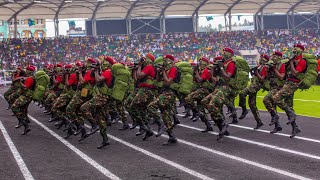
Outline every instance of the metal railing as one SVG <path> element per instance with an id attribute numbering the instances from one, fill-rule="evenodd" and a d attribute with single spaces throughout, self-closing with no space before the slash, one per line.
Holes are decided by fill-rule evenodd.
<path id="1" fill-rule="evenodd" d="M 15 70 L 0 70 L 0 86 L 6 86 L 11 84 L 12 82 L 11 76 L 14 71 Z"/>

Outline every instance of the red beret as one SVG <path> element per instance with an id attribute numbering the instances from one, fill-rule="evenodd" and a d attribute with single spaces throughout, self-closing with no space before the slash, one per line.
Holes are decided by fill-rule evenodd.
<path id="1" fill-rule="evenodd" d="M 266 59 L 266 60 L 270 60 L 270 57 L 266 54 L 261 54 L 261 56 L 259 57 Z"/>
<path id="2" fill-rule="evenodd" d="M 192 64 L 190 65 L 194 67 L 197 66 L 197 63 L 193 62 L 189 63 Z"/>
<path id="3" fill-rule="evenodd" d="M 148 53 L 147 55 L 146 53 L 146 57 L 153 61 L 155 60 L 155 58 L 152 54 Z"/>
<path id="4" fill-rule="evenodd" d="M 230 54 L 234 55 L 234 52 L 231 48 L 227 47 L 222 50 L 230 53 Z"/>
<path id="5" fill-rule="evenodd" d="M 92 58 L 88 58 L 87 60 L 89 63 L 96 64 L 98 62 L 96 60 Z"/>
<path id="6" fill-rule="evenodd" d="M 209 63 L 210 62 L 209 59 L 205 58 L 207 57 L 203 57 L 199 60 L 201 61 L 205 61 L 203 62 Z"/>
<path id="7" fill-rule="evenodd" d="M 282 57 L 283 55 L 280 51 L 276 51 L 272 54 L 274 55 Z"/>
<path id="8" fill-rule="evenodd" d="M 223 57 L 222 56 L 218 56 L 214 58 L 214 61 L 223 60 Z"/>
<path id="9" fill-rule="evenodd" d="M 35 71 L 35 67 L 33 66 L 28 66 L 27 65 L 26 70 L 34 72 L 32 71 Z"/>
<path id="10" fill-rule="evenodd" d="M 70 64 L 64 66 L 66 70 L 67 69 L 71 69 L 73 66 Z"/>
<path id="11" fill-rule="evenodd" d="M 115 62 L 113 58 L 109 56 L 107 56 L 103 59 L 108 62 L 112 65 L 116 63 Z"/>
<path id="12" fill-rule="evenodd" d="M 75 65 L 79 67 L 83 66 L 84 65 L 80 62 L 77 62 Z"/>
<path id="13" fill-rule="evenodd" d="M 298 47 L 299 48 L 303 51 L 305 50 L 304 46 L 300 44 L 295 44 L 294 47 Z"/>
<path id="14" fill-rule="evenodd" d="M 166 55 L 162 58 L 167 59 L 169 59 L 173 61 L 176 59 L 171 55 Z"/>
<path id="15" fill-rule="evenodd" d="M 60 63 L 55 66 L 57 67 L 62 67 L 64 66 Z"/>

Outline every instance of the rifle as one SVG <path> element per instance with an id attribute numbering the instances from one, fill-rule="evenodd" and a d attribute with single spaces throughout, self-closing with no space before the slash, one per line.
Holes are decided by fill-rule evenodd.
<path id="1" fill-rule="evenodd" d="M 257 69 L 258 71 L 258 66 L 251 68 L 250 71 L 251 76 L 255 76 L 256 74 Z"/>
<path id="2" fill-rule="evenodd" d="M 215 74 L 218 75 L 222 72 L 221 71 L 219 67 L 219 64 L 224 62 L 222 60 L 218 60 L 214 62 L 213 65 L 213 69 Z"/>

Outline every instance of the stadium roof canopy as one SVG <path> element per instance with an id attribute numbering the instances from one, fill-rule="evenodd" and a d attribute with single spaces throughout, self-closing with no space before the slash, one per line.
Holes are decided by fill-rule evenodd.
<path id="1" fill-rule="evenodd" d="M 68 18 L 94 18 L 98 19 L 113 18 L 158 17 L 162 15 L 187 15 L 185 16 L 208 14 L 227 14 L 231 12 L 233 14 L 240 14 L 244 13 L 249 14 L 256 14 L 261 12 L 266 13 L 279 13 L 300 12 L 308 12 L 319 13 L 320 7 L 320 0 L 0 0 L 0 19 L 5 20 L 11 20 L 15 15 L 18 19 L 25 18 L 35 18 L 52 19 L 57 18 L 61 19 Z"/>

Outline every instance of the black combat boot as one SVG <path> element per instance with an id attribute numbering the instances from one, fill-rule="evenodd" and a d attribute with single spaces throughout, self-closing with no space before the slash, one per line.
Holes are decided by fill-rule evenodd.
<path id="1" fill-rule="evenodd" d="M 106 146 L 110 144 L 109 141 L 109 140 L 106 133 L 102 133 L 104 134 L 100 133 L 103 139 L 102 143 L 98 146 L 97 145 L 97 149 L 101 149 Z"/>
<path id="2" fill-rule="evenodd" d="M 167 131 L 169 138 L 167 142 L 163 143 L 163 145 L 167 145 L 174 144 L 178 142 L 177 139 L 171 129 L 171 131 L 169 130 L 167 130 Z"/>
<path id="3" fill-rule="evenodd" d="M 198 110 L 196 109 L 192 109 L 192 115 L 191 119 L 194 119 L 197 114 L 198 114 Z"/>
<path id="4" fill-rule="evenodd" d="M 73 134 L 75 133 L 77 129 L 75 125 L 76 124 L 71 123 L 73 122 L 68 121 L 68 124 L 66 129 L 63 130 L 68 133 L 67 134 L 64 138 L 65 139 L 69 138 L 71 135 L 75 135 Z"/>
<path id="5" fill-rule="evenodd" d="M 301 132 L 301 130 L 297 125 L 295 121 L 294 120 L 291 124 L 292 128 L 292 135 L 291 133 L 290 138 L 294 138 L 297 134 Z"/>
<path id="6" fill-rule="evenodd" d="M 50 122 L 58 121 L 60 119 L 58 117 L 54 116 L 53 116 L 49 119 L 49 123 Z"/>
<path id="7" fill-rule="evenodd" d="M 97 124 L 93 121 L 95 120 L 87 119 L 91 125 L 91 128 L 88 134 L 88 135 L 92 135 L 93 134 L 99 130 L 99 126 L 97 126 Z"/>
<path id="8" fill-rule="evenodd" d="M 248 113 L 248 110 L 247 109 L 243 109 L 242 112 L 241 117 L 240 115 L 239 119 L 244 119 Z"/>
<path id="9" fill-rule="evenodd" d="M 295 121 L 297 116 L 293 110 L 289 107 L 288 106 L 285 110 L 286 113 L 288 117 L 288 120 L 287 125 L 291 124 Z"/>
<path id="10" fill-rule="evenodd" d="M 136 136 L 138 136 L 143 135 L 146 131 L 147 130 L 145 125 L 141 122 L 138 122 L 140 127 L 139 130 L 136 134 Z"/>
<path id="11" fill-rule="evenodd" d="M 82 131 L 83 128 L 84 130 L 84 126 L 81 124 L 77 122 L 75 124 L 77 128 L 77 129 L 74 134 L 75 136 L 80 134 Z"/>
<path id="12" fill-rule="evenodd" d="M 271 113 L 271 118 L 272 116 L 271 121 L 269 124 L 269 126 L 271 126 L 275 124 L 275 123 L 279 121 L 279 117 L 273 110 Z"/>
<path id="13" fill-rule="evenodd" d="M 232 112 L 229 117 L 231 117 L 233 119 L 231 123 L 230 121 L 230 124 L 238 124 L 238 122 L 237 113 L 235 109 L 234 109 L 230 111 L 232 111 Z"/>
<path id="14" fill-rule="evenodd" d="M 135 129 L 136 128 L 138 124 L 137 125 L 136 121 L 133 121 L 133 123 L 131 127 L 129 128 L 131 129 Z"/>
<path id="15" fill-rule="evenodd" d="M 191 116 L 190 109 L 191 108 L 186 108 L 186 113 L 183 117 L 183 118 L 187 118 Z"/>
<path id="16" fill-rule="evenodd" d="M 10 104 L 6 109 L 6 110 L 10 110 L 11 108 Z"/>
<path id="17" fill-rule="evenodd" d="M 207 133 L 205 132 L 213 131 L 213 129 L 209 121 L 206 121 L 205 124 L 206 125 L 206 129 L 202 130 L 201 132 Z"/>
<path id="18" fill-rule="evenodd" d="M 179 119 L 177 118 L 175 114 L 172 116 L 174 121 L 173 124 L 173 126 L 175 126 L 181 123 Z"/>
<path id="19" fill-rule="evenodd" d="M 283 130 L 282 129 L 282 128 L 278 120 L 277 122 L 276 120 L 275 124 L 275 128 L 269 133 L 274 134 L 278 132 Z"/>
<path id="20" fill-rule="evenodd" d="M 23 119 L 22 118 L 18 118 L 18 124 L 14 127 L 16 128 L 20 128 L 23 124 Z"/>
<path id="21" fill-rule="evenodd" d="M 228 124 L 224 123 L 223 121 L 219 120 L 219 123 L 217 125 L 219 128 L 219 134 L 217 136 L 217 141 L 218 141 L 223 138 L 224 135 L 229 135 L 229 133 L 227 129 L 228 128 Z"/>
<path id="22" fill-rule="evenodd" d="M 130 128 L 129 124 L 128 123 L 124 123 L 122 127 L 118 129 L 122 131 Z"/>
<path id="23" fill-rule="evenodd" d="M 83 127 L 81 131 L 81 138 L 77 141 L 81 142 L 82 141 L 88 137 L 89 137 L 89 134 L 87 134 L 86 129 Z"/>
<path id="24" fill-rule="evenodd" d="M 260 120 L 262 119 L 258 119 L 257 122 L 257 124 L 255 128 L 254 129 L 256 130 L 263 126 L 265 124 Z"/>
<path id="25" fill-rule="evenodd" d="M 24 132 L 21 134 L 24 135 L 31 131 L 31 129 L 30 129 L 28 124 L 25 119 L 22 119 L 22 123 L 24 127 Z"/>
<path id="26" fill-rule="evenodd" d="M 143 137 L 143 141 L 147 140 L 148 138 L 154 135 L 153 131 L 151 129 L 148 125 L 147 123 L 146 125 L 145 125 L 147 130 L 145 136 Z"/>
<path id="27" fill-rule="evenodd" d="M 194 122 L 198 121 L 200 119 L 200 115 L 198 111 L 194 114 L 193 115 L 193 116 L 191 120 Z"/>

